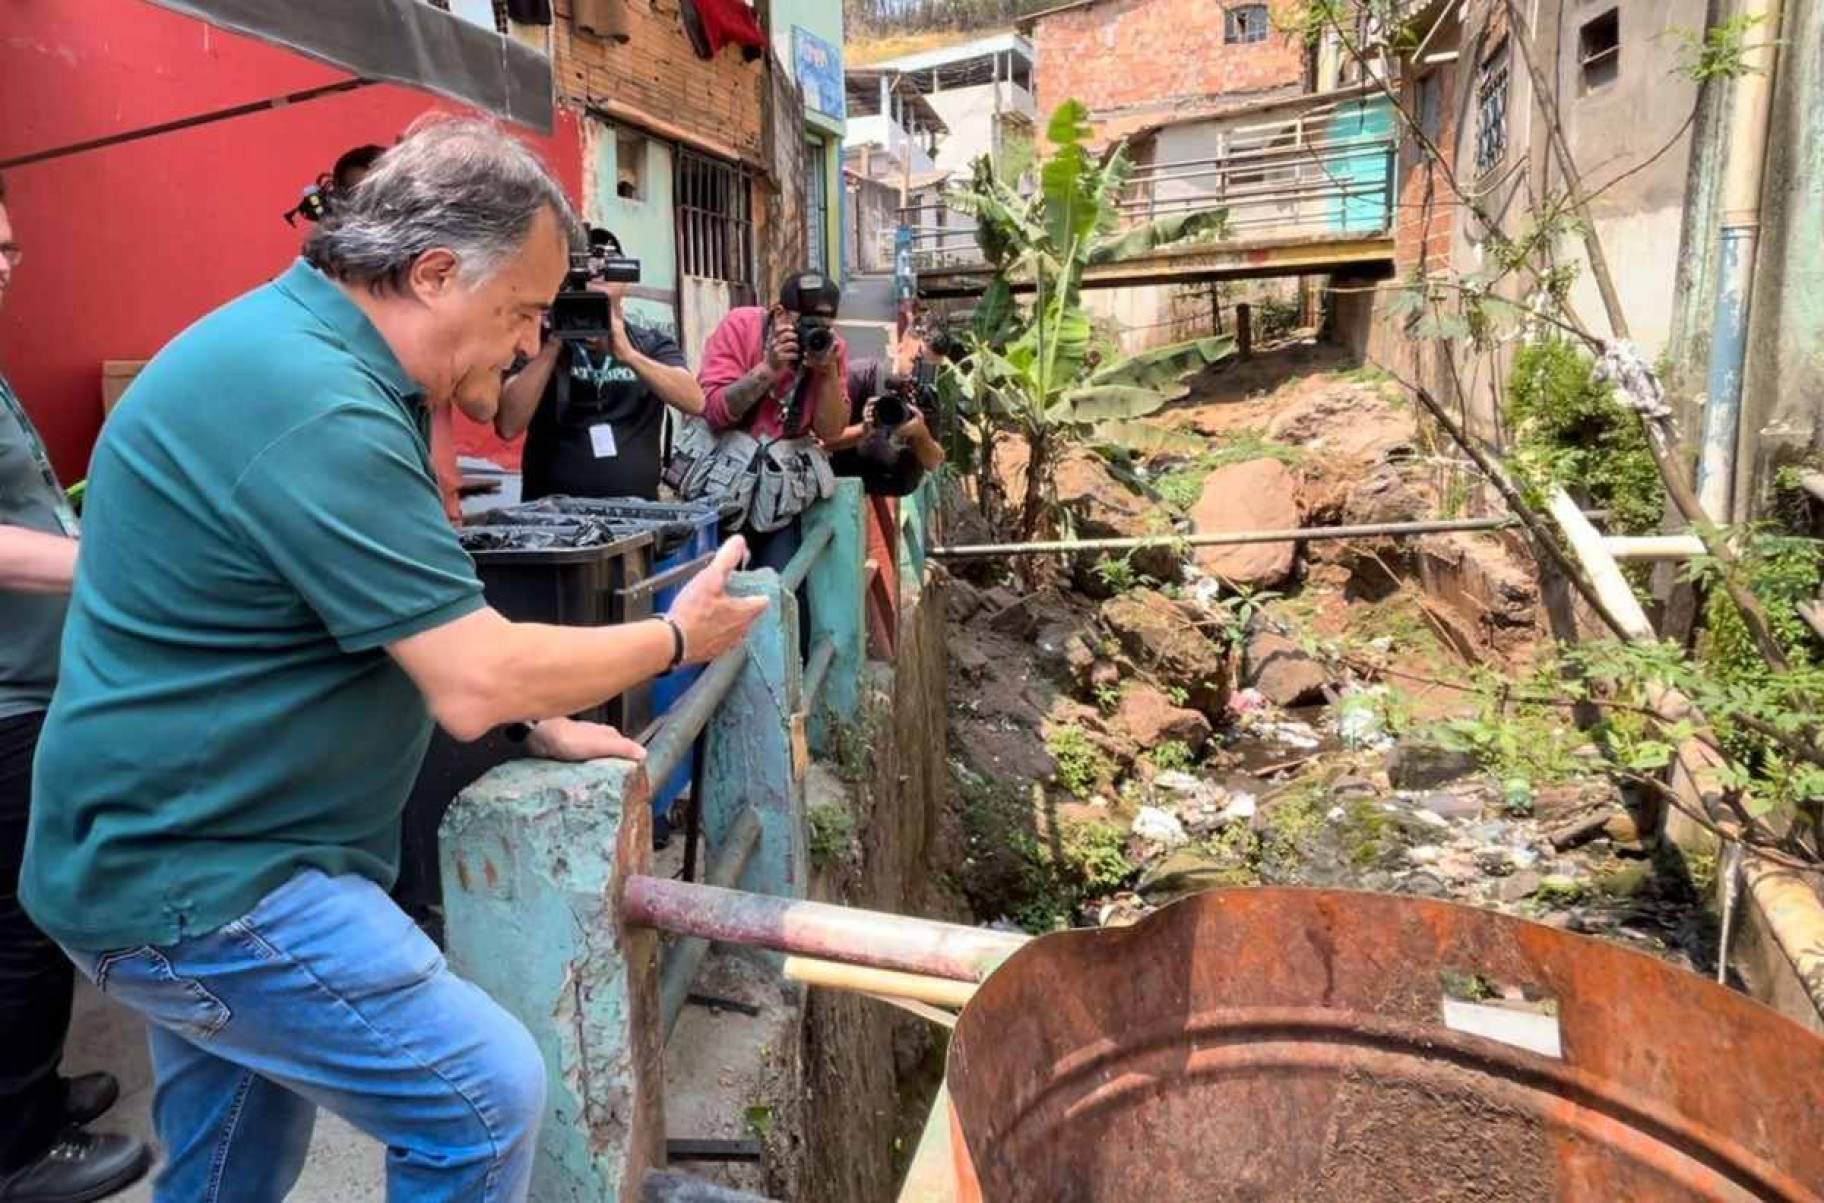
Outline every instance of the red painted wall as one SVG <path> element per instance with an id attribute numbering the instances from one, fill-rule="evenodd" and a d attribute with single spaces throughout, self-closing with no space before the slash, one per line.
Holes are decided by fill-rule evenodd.
<path id="1" fill-rule="evenodd" d="M 105 359 L 146 359 L 194 319 L 282 271 L 296 255 L 303 234 L 280 219 L 304 187 L 349 147 L 368 142 L 388 144 L 421 112 L 460 106 L 408 88 L 375 86 L 290 107 L 7 171 L 8 213 L 25 254 L 0 314 L 0 367 L 20 393 L 66 481 L 81 478 L 101 422 L 100 373 Z M 6 0 L 4 37 L 0 37 L 0 160 L 336 81 L 345 74 L 136 0 Z M 542 153 L 574 196 L 581 199 L 582 151 L 577 120 L 563 112 L 552 137 L 521 133 Z M 504 452 L 490 432 L 465 424 L 457 431 L 460 450 L 517 461 L 517 448 Z"/>

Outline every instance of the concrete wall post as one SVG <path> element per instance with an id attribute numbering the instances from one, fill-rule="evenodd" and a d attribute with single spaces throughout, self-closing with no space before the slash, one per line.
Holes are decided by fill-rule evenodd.
<path id="1" fill-rule="evenodd" d="M 615 761 L 573 765 L 522 759 L 495 769 L 459 795 L 444 819 L 440 841 L 448 959 L 453 969 L 488 993 L 527 1027 L 545 1057 L 549 1106 L 541 1129 L 531 1197 L 537 1203 L 601 1203 L 637 1199 L 645 1170 L 664 1163 L 660 1032 L 657 990 L 657 933 L 620 927 L 617 901 L 624 878 L 651 868 L 650 789 L 639 767 Z"/>
<path id="2" fill-rule="evenodd" d="M 812 626 L 810 644 L 814 647 L 825 638 L 832 639 L 835 651 L 818 697 L 811 702 L 807 719 L 810 749 L 821 756 L 830 753 L 830 725 L 851 723 L 858 715 L 866 650 L 866 563 L 868 551 L 865 499 L 860 479 L 839 479 L 835 496 L 810 510 L 804 518 L 806 534 L 826 526 L 834 533 L 829 545 L 809 571 L 806 582 Z"/>
<path id="3" fill-rule="evenodd" d="M 745 661 L 728 694 L 705 727 L 702 814 L 703 834 L 712 861 L 744 807 L 753 806 L 762 828 L 759 844 L 735 888 L 773 895 L 802 898 L 807 894 L 810 872 L 804 802 L 804 779 L 810 757 L 801 710 L 802 683 L 796 599 L 770 570 L 737 575 L 731 582 L 731 594 L 767 597 L 772 604 L 751 629 L 744 650 Z"/>

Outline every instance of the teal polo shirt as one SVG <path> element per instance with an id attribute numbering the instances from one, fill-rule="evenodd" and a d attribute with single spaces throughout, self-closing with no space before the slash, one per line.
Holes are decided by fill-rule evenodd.
<path id="1" fill-rule="evenodd" d="M 389 888 L 397 872 L 400 815 L 433 728 L 426 702 L 384 646 L 472 613 L 485 604 L 473 565 L 445 517 L 431 462 L 422 396 L 379 333 L 334 282 L 301 261 L 277 280 L 234 301 L 183 332 L 146 366 L 106 424 L 90 468 L 81 561 L 62 646 L 62 673 L 38 748 L 21 896 L 31 917 L 62 945 L 89 952 L 178 942 L 230 923 L 303 868 L 365 876 Z"/>

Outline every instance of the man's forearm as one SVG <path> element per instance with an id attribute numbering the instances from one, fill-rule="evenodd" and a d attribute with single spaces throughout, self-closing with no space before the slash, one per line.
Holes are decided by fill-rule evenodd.
<path id="1" fill-rule="evenodd" d="M 818 386 L 817 405 L 813 418 L 813 429 L 819 438 L 827 441 L 840 438 L 848 424 L 850 409 L 843 373 L 828 365 L 819 374 L 816 380 Z"/>
<path id="2" fill-rule="evenodd" d="M 484 609 L 433 631 L 402 641 L 391 649 L 423 691 L 439 724 L 458 740 L 471 740 L 502 724 L 564 716 L 598 705 L 667 670 L 676 647 L 670 627 L 658 619 L 596 628 L 510 622 L 493 609 Z"/>
<path id="3" fill-rule="evenodd" d="M 836 437 L 822 440 L 825 449 L 832 452 L 846 450 L 859 444 L 865 436 L 868 428 L 864 423 L 854 423 L 846 426 Z"/>
<path id="4" fill-rule="evenodd" d="M 500 407 L 494 422 L 496 434 L 503 439 L 516 439 L 527 429 L 553 374 L 558 356 L 541 354 L 533 359 L 520 371 L 503 383 Z"/>
<path id="5" fill-rule="evenodd" d="M 910 446 L 921 467 L 927 472 L 935 470 L 944 464 L 947 457 L 942 445 L 935 440 L 928 430 L 922 430 L 910 439 Z"/>
<path id="6" fill-rule="evenodd" d="M 741 421 L 764 398 L 769 394 L 776 382 L 776 377 L 768 366 L 761 364 L 723 389 L 723 406 L 731 423 Z"/>
<path id="7" fill-rule="evenodd" d="M 700 415 L 705 409 L 705 396 L 703 388 L 688 369 L 658 362 L 637 351 L 633 351 L 624 359 L 636 375 L 665 404 L 686 414 Z"/>
<path id="8" fill-rule="evenodd" d="M 78 540 L 9 525 L 0 525 L 0 591 L 42 594 L 69 593 L 73 583 L 79 545 Z"/>

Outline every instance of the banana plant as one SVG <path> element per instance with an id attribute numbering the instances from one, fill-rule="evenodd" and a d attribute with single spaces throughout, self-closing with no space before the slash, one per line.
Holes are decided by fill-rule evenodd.
<path id="1" fill-rule="evenodd" d="M 1133 172 L 1125 142 L 1099 157 L 1089 147 L 1094 132 L 1083 103 L 1070 99 L 1053 112 L 1047 132 L 1052 149 L 1040 168 L 1038 190 L 1025 197 L 997 175 L 987 156 L 975 161 L 969 183 L 946 196 L 951 207 L 977 218 L 977 241 L 995 273 L 974 312 L 964 356 L 949 377 L 975 442 L 980 493 L 991 516 L 1000 507 L 993 448 L 997 435 L 1010 434 L 1024 441 L 1030 452 L 1014 528 L 1022 540 L 1037 537 L 1054 507 L 1053 475 L 1067 444 L 1108 444 L 1147 453 L 1200 450 L 1189 438 L 1138 421 L 1182 394 L 1184 376 L 1234 354 L 1227 338 L 1203 338 L 1134 356 L 1106 359 L 1095 348 L 1095 329 L 1080 294 L 1089 268 L 1139 257 L 1189 241 L 1221 236 L 1227 210 L 1213 207 L 1131 225 L 1121 222 L 1120 200 Z"/>

